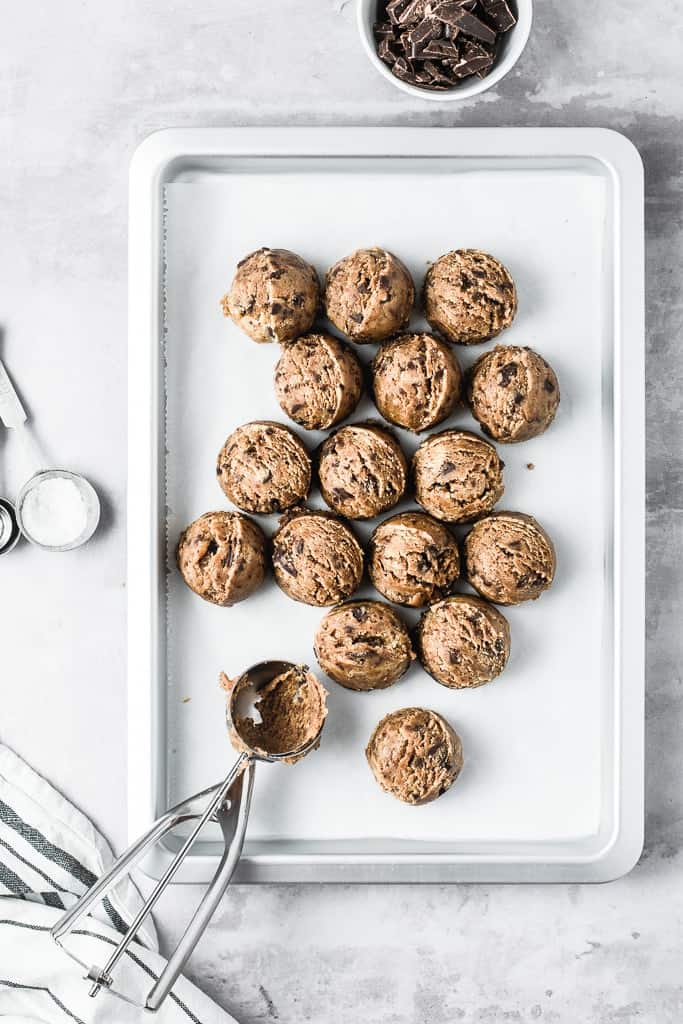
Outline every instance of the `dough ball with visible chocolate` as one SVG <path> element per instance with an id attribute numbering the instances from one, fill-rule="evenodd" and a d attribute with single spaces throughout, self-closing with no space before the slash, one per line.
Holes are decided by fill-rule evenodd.
<path id="1" fill-rule="evenodd" d="M 284 344 L 275 371 L 275 391 L 278 402 L 287 416 L 308 430 L 327 429 L 342 421 L 354 410 L 360 399 L 363 389 L 362 370 L 356 357 L 348 346 L 331 335 L 322 333 L 309 333 Z"/>
<path id="2" fill-rule="evenodd" d="M 302 509 L 285 516 L 273 539 L 272 558 L 276 581 L 283 591 L 293 600 L 310 605 L 322 607 L 336 604 L 350 597 L 358 588 L 362 579 L 364 560 L 363 550 L 349 527 L 330 513 Z"/>
<path id="3" fill-rule="evenodd" d="M 307 665 L 292 665 L 281 671 L 262 687 L 253 703 L 253 711 L 241 713 L 237 697 L 242 691 L 247 699 L 253 683 L 247 673 L 231 681 L 223 672 L 219 681 L 228 694 L 228 703 L 233 712 L 228 717 L 230 724 L 229 737 L 236 750 L 248 753 L 254 752 L 267 755 L 280 755 L 292 751 L 294 755 L 281 760 L 292 765 L 318 747 L 327 714 L 326 699 L 328 693 Z"/>
<path id="4" fill-rule="evenodd" d="M 447 598 L 430 606 L 423 614 L 418 629 L 418 644 L 421 661 L 427 672 L 442 685 L 452 688 L 467 688 L 480 686 L 499 676 L 505 667 L 510 653 L 510 631 L 508 622 L 501 612 L 482 599 L 471 595 L 459 594 Z"/>
<path id="5" fill-rule="evenodd" d="M 239 262 L 230 290 L 221 301 L 223 313 L 257 343 L 286 342 L 309 330 L 313 324 L 320 301 L 320 287 L 315 269 L 295 253 L 282 249 L 264 248 L 254 251 Z"/>
<path id="6" fill-rule="evenodd" d="M 462 385 L 462 372 L 452 349 L 442 340 L 427 333 L 410 333 L 391 340 L 380 347 L 371 365 L 374 402 L 382 416 L 390 422 L 415 432 L 419 432 L 435 426 L 449 416 L 460 401 Z"/>
<path id="7" fill-rule="evenodd" d="M 511 324 L 517 311 L 517 297 L 514 283 L 507 269 L 491 255 L 478 250 L 465 249 L 450 252 L 442 256 L 430 267 L 424 282 L 424 302 L 426 318 L 432 327 L 442 333 L 453 342 L 467 345 L 481 343 L 494 337 Z"/>
<path id="8" fill-rule="evenodd" d="M 343 426 L 321 445 L 318 472 L 321 493 L 326 503 L 337 513 L 351 519 L 366 519 L 374 517 L 391 508 L 399 501 L 405 491 L 407 480 L 407 460 L 398 442 L 389 431 L 370 423 Z"/>
<path id="9" fill-rule="evenodd" d="M 463 766 L 462 741 L 446 720 L 434 711 L 412 707 L 397 710 L 385 716 L 376 727 L 366 749 L 366 758 L 376 780 L 382 789 L 403 802 L 414 805 L 426 804 L 445 793 L 457 778 Z"/>
<path id="10" fill-rule="evenodd" d="M 413 457 L 412 470 L 416 500 L 428 513 L 445 522 L 466 522 L 490 511 L 503 494 L 503 465 L 493 445 L 477 435 L 466 431 L 448 430 L 430 436 L 419 446 Z"/>
<path id="11" fill-rule="evenodd" d="M 395 603 L 412 607 L 422 607 L 451 593 L 460 574 L 460 561 L 457 541 L 447 527 L 430 516 L 420 512 L 408 512 L 396 515 L 382 522 L 375 530 L 370 540 L 368 570 L 373 585 L 384 597 Z"/>
<path id="12" fill-rule="evenodd" d="M 229 436 L 219 454 L 217 465 L 217 479 L 224 493 L 237 507 L 253 513 L 272 513 L 286 510 L 307 498 L 311 483 L 311 460 L 303 444 L 291 430 L 277 423 L 266 421 L 255 421 L 239 427 Z"/>
<path id="13" fill-rule="evenodd" d="M 337 683 L 351 690 L 366 691 L 385 688 L 392 685 L 405 674 L 415 656 L 406 625 L 391 607 L 381 602 L 368 600 L 358 600 L 335 607 L 325 615 L 315 635 L 314 648 L 317 659 L 324 672 Z"/>
<path id="14" fill-rule="evenodd" d="M 397 257 L 381 248 L 359 249 L 336 264 L 327 272 L 324 289 L 324 304 L 327 317 L 336 327 L 357 344 L 380 341 L 408 325 L 415 297 L 413 281 L 407 269 Z"/>
<path id="15" fill-rule="evenodd" d="M 553 582 L 556 566 L 555 550 L 550 537 L 533 517 L 524 513 L 502 511 L 494 513 L 475 524 L 465 539 L 464 546 L 465 573 L 468 581 L 483 597 L 502 605 L 513 605 L 538 598 Z"/>
<path id="16" fill-rule="evenodd" d="M 266 538 L 257 524 L 244 515 L 222 511 L 205 513 L 187 527 L 180 536 L 177 551 L 177 564 L 183 578 L 188 587 L 205 600 L 221 606 L 230 606 L 250 596 L 263 583 L 266 573 Z"/>
<path id="17" fill-rule="evenodd" d="M 484 432 L 500 443 L 512 443 L 526 440 L 543 433 L 554 420 L 560 400 L 559 385 L 554 371 L 542 357 L 531 349 L 512 346 L 498 346 L 479 358 L 470 371 L 468 387 L 468 398 L 472 413 L 481 425 Z"/>

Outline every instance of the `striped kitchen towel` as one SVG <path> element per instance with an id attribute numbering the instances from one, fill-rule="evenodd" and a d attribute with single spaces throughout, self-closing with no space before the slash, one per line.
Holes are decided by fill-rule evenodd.
<path id="1" fill-rule="evenodd" d="M 104 991 L 95 999 L 90 999 L 83 969 L 53 942 L 49 931 L 62 914 L 114 862 L 111 849 L 89 820 L 7 747 L 0 745 L 0 1017 L 15 1016 L 61 1024 L 99 1022 L 115 1024 L 149 1020 L 149 1013 Z M 103 965 L 143 902 L 134 885 L 126 878 L 67 939 L 70 949 L 83 963 Z M 118 968 L 114 986 L 136 1002 L 143 1003 L 146 995 L 164 967 L 153 923 L 149 917 Z M 234 1020 L 185 979 L 180 978 L 157 1015 L 160 1023 L 235 1024 Z"/>

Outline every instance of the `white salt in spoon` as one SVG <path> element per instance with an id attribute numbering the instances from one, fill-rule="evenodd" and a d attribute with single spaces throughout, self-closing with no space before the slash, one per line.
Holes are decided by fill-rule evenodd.
<path id="1" fill-rule="evenodd" d="M 90 539 L 98 525 L 100 516 L 100 502 L 95 490 L 86 478 L 70 471 L 44 468 L 46 461 L 27 426 L 27 415 L 3 364 L 0 359 L 0 417 L 6 428 L 14 430 L 22 443 L 28 460 L 33 467 L 33 473 L 20 490 L 16 503 L 16 518 L 20 529 L 26 539 L 37 546 L 49 551 L 68 551 L 80 546 Z"/>

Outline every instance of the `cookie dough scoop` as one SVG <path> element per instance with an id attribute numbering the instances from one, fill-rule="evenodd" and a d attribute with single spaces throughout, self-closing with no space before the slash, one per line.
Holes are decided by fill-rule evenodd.
<path id="1" fill-rule="evenodd" d="M 415 297 L 413 281 L 407 269 L 396 256 L 380 247 L 358 250 L 335 264 L 327 273 L 324 288 L 324 305 L 326 314 L 331 323 L 357 344 L 377 342 L 406 327 L 409 321 Z"/>
<path id="2" fill-rule="evenodd" d="M 376 727 L 366 748 L 366 756 L 370 769 L 381 788 L 402 802 L 414 805 L 426 804 L 436 799 L 448 790 L 458 777 L 463 766 L 462 742 L 456 732 L 443 717 L 433 711 L 416 707 L 398 709 L 385 716 Z"/>
<path id="3" fill-rule="evenodd" d="M 82 966 L 91 985 L 89 995 L 94 998 L 103 988 L 131 1003 L 133 996 L 117 989 L 113 972 L 138 933 L 141 926 L 181 866 L 205 825 L 214 820 L 220 827 L 225 848 L 215 874 L 183 936 L 141 1006 L 150 1011 L 158 1010 L 174 985 L 227 889 L 241 856 L 252 797 L 255 766 L 258 762 L 294 764 L 318 747 L 326 717 L 326 690 L 307 666 L 283 661 L 269 661 L 256 664 L 232 681 L 223 673 L 220 681 L 227 694 L 227 719 L 230 739 L 240 755 L 223 781 L 177 804 L 154 823 L 77 902 L 52 928 L 51 936 L 69 956 Z M 192 826 L 182 844 L 103 967 L 86 965 L 62 943 L 92 907 L 103 899 L 126 875 L 130 875 L 152 848 L 174 830 L 190 822 Z"/>
<path id="4" fill-rule="evenodd" d="M 364 564 L 363 550 L 349 526 L 334 515 L 316 510 L 299 509 L 284 517 L 273 538 L 272 549 L 272 561 L 276 581 L 285 594 L 295 601 L 318 607 L 335 605 L 351 596 L 360 587 Z"/>
<path id="5" fill-rule="evenodd" d="M 416 512 L 406 512 L 391 517 L 379 524 L 371 536 L 368 552 L 368 572 L 374 587 L 386 598 L 395 603 L 411 607 L 423 607 L 452 593 L 460 573 L 460 560 L 457 540 L 445 525 L 427 514 Z"/>
<path id="6" fill-rule="evenodd" d="M 328 429 L 340 422 L 353 412 L 361 397 L 363 389 L 363 376 L 360 363 L 348 345 L 327 333 L 308 333 L 282 346 L 282 352 L 275 369 L 274 381 L 277 400 L 284 413 L 296 423 L 308 430 Z"/>
<path id="7" fill-rule="evenodd" d="M 312 327 L 320 300 L 319 282 L 315 269 L 298 255 L 288 250 L 263 247 L 248 255 L 239 262 L 229 292 L 220 300 L 224 315 L 257 343 L 286 342 L 308 331 Z"/>
<path id="8" fill-rule="evenodd" d="M 553 584 L 556 568 L 556 555 L 552 540 L 540 524 L 532 516 L 522 513 L 505 511 L 492 514 L 477 522 L 466 537 L 464 543 L 465 575 L 471 586 L 483 597 L 502 605 L 515 605 L 530 600 L 535 600 Z"/>
<path id="9" fill-rule="evenodd" d="M 465 345 L 477 344 L 493 338 L 512 323 L 517 310 L 517 296 L 514 281 L 505 266 L 488 253 L 472 249 L 461 249 L 444 254 L 431 266 L 425 278 L 423 295 L 426 318 L 432 327 L 453 342 Z"/>
<path id="10" fill-rule="evenodd" d="M 381 346 L 371 365 L 372 391 L 375 404 L 382 416 L 391 423 L 417 433 L 435 426 L 449 417 L 460 401 L 463 378 L 461 369 L 452 349 L 445 341 L 429 333 L 408 333 L 392 339 Z"/>
<path id="11" fill-rule="evenodd" d="M 400 445 L 391 432 L 382 426 L 370 422 L 343 426 L 324 441 L 320 449 L 318 465 L 318 475 L 321 493 L 325 501 L 332 510 L 350 519 L 367 519 L 375 517 L 396 505 L 403 495 L 407 484 L 408 464 Z"/>
<path id="12" fill-rule="evenodd" d="M 553 421 L 560 403 L 560 392 L 557 378 L 552 368 L 542 356 L 530 349 L 517 346 L 498 346 L 480 357 L 470 371 L 467 392 L 468 401 L 473 415 L 487 435 L 500 443 L 514 443 L 528 440 L 545 432 Z"/>

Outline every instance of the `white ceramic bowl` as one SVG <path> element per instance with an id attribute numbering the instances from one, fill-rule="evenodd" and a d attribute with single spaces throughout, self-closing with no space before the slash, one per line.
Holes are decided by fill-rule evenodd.
<path id="1" fill-rule="evenodd" d="M 512 69 L 519 59 L 526 45 L 530 33 L 532 21 L 532 0 L 516 0 L 518 22 L 511 30 L 502 36 L 498 55 L 493 69 L 488 76 L 482 79 L 475 76 L 446 91 L 431 91 L 405 82 L 393 75 L 390 69 L 377 55 L 373 31 L 373 26 L 376 20 L 377 0 L 356 0 L 357 23 L 362 45 L 370 61 L 383 77 L 405 93 L 430 101 L 439 102 L 451 102 L 476 96 L 493 87 Z"/>

